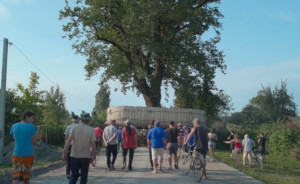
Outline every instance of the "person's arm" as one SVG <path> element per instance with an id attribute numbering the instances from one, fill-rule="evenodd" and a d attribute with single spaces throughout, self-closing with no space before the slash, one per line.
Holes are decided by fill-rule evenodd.
<path id="1" fill-rule="evenodd" d="M 216 133 L 215 136 L 216 134 L 216 141 L 218 141 L 218 137 Z"/>
<path id="2" fill-rule="evenodd" d="M 230 144 L 235 141 L 234 138 L 233 140 L 227 141 L 223 141 L 224 143 L 229 144 Z"/>
<path id="3" fill-rule="evenodd" d="M 103 132 L 103 140 L 106 148 L 108 146 L 107 139 L 106 141 L 105 134 L 105 129 Z"/>
<path id="4" fill-rule="evenodd" d="M 32 135 L 32 144 L 35 144 L 36 142 L 36 135 Z"/>
<path id="5" fill-rule="evenodd" d="M 258 140 L 258 143 L 260 143 L 260 137 Z"/>
<path id="6" fill-rule="evenodd" d="M 134 138 L 135 142 L 135 146 L 134 149 L 138 148 L 137 147 L 137 134 L 135 134 Z"/>
<path id="7" fill-rule="evenodd" d="M 187 143 L 195 133 L 195 129 L 194 127 L 186 140 L 185 139 L 184 145 L 188 144 Z"/>
<path id="8" fill-rule="evenodd" d="M 151 147 L 150 145 L 152 145 L 150 143 L 150 139 L 147 139 L 147 147 L 150 151 Z"/>
<path id="9" fill-rule="evenodd" d="M 107 144 L 108 144 L 114 140 L 117 136 L 117 130 L 113 135 L 107 142 Z"/>
<path id="10" fill-rule="evenodd" d="M 90 163 L 94 163 L 93 162 L 96 158 L 96 145 L 94 140 L 91 141 L 92 147 L 92 160 L 91 158 Z"/>
<path id="11" fill-rule="evenodd" d="M 121 139 L 121 143 L 123 149 L 124 141 L 125 131 L 122 130 L 121 136 L 122 138 Z"/>
<path id="12" fill-rule="evenodd" d="M 180 144 L 184 143 L 183 142 L 183 137 L 181 133 L 179 131 L 178 133 L 178 139 Z M 178 145 L 181 146 L 183 145 Z"/>
<path id="13" fill-rule="evenodd" d="M 68 149 L 70 145 L 73 138 L 70 136 L 69 136 L 66 142 L 63 150 L 62 159 L 64 161 L 66 161 Z"/>

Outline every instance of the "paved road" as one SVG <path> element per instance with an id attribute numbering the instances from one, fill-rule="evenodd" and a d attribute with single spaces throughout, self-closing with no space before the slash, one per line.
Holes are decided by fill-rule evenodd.
<path id="1" fill-rule="evenodd" d="M 95 168 L 91 166 L 89 172 L 88 183 L 91 184 L 107 183 L 112 184 L 124 184 L 122 183 L 139 184 L 186 184 L 195 183 L 193 176 L 183 176 L 179 174 L 177 170 L 167 170 L 168 166 L 167 156 L 165 153 L 164 156 L 163 167 L 164 171 L 163 173 L 159 172 L 154 175 L 150 169 L 150 165 L 149 161 L 148 152 L 145 148 L 138 148 L 135 152 L 133 167 L 133 171 L 121 170 L 122 159 L 121 151 L 118 155 L 116 163 L 116 171 L 106 171 L 106 161 L 105 152 L 101 150 L 101 154 L 97 158 L 97 163 Z M 236 183 L 251 184 L 261 184 L 263 183 L 223 163 L 219 162 L 215 162 L 213 163 L 207 162 L 207 175 L 208 179 L 201 181 L 201 183 L 214 184 L 232 184 Z M 65 176 L 65 167 L 63 167 L 58 169 L 50 171 L 48 173 L 31 178 L 31 183 L 56 184 L 62 184 L 69 183 Z"/>

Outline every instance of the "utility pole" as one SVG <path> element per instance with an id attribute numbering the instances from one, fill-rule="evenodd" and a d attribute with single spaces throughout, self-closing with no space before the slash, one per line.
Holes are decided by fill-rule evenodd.
<path id="1" fill-rule="evenodd" d="M 4 143 L 5 117 L 5 110 L 6 92 L 6 82 L 7 68 L 7 64 L 8 46 L 8 39 L 6 38 L 4 38 L 3 53 L 3 59 L 2 70 L 1 87 L 1 91 L 0 110 L 0 164 L 4 163 L 3 162 Z"/>

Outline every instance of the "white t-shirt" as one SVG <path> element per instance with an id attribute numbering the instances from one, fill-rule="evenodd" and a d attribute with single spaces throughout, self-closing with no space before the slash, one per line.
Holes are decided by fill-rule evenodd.
<path id="1" fill-rule="evenodd" d="M 70 156 L 72 157 L 79 158 L 91 158 L 90 150 L 91 144 L 92 141 L 96 141 L 96 138 L 94 128 L 91 127 L 91 126 L 84 124 L 79 124 L 74 126 L 73 126 L 71 130 L 70 135 L 73 139 L 73 143 Z"/>
<path id="2" fill-rule="evenodd" d="M 105 137 L 104 137 L 106 141 L 107 141 L 112 138 L 115 133 L 117 133 L 118 130 L 117 127 L 110 125 L 106 127 L 105 126 L 104 133 Z M 117 144 L 116 139 L 117 139 L 117 135 L 116 138 L 109 143 L 111 145 L 113 145 Z"/>

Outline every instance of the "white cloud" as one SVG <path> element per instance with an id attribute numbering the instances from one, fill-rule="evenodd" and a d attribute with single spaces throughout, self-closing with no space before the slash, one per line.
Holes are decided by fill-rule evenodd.
<path id="1" fill-rule="evenodd" d="M 3 19 L 8 18 L 10 15 L 8 10 L 4 4 L 0 3 L 0 20 Z"/>
<path id="2" fill-rule="evenodd" d="M 293 16 L 290 14 L 286 12 L 282 11 L 279 12 L 279 17 L 284 20 L 287 21 L 292 21 L 293 20 Z"/>

